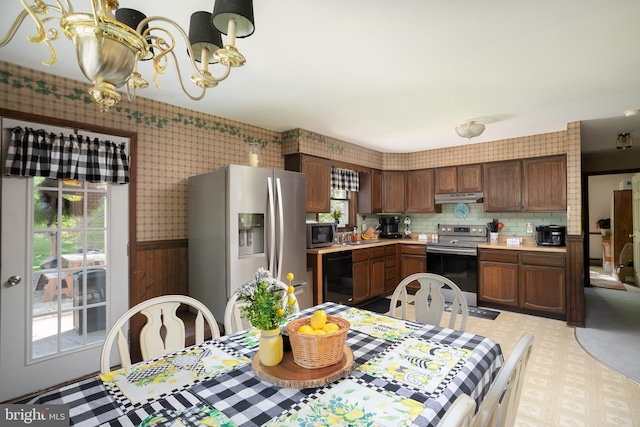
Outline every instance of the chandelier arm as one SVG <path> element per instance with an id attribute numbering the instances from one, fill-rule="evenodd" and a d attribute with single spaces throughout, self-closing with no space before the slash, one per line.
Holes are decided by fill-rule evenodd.
<path id="1" fill-rule="evenodd" d="M 45 65 L 53 65 L 57 60 L 57 54 L 51 42 L 59 38 L 59 32 L 52 28 L 48 31 L 49 37 L 47 37 L 47 33 L 44 24 L 49 21 L 54 20 L 59 22 L 60 17 L 51 16 L 40 19 L 37 15 L 47 15 L 50 9 L 59 13 L 61 17 L 65 12 L 65 5 L 56 0 L 57 5 L 48 5 L 42 0 L 34 0 L 34 5 L 29 5 L 26 0 L 21 0 L 24 9 L 19 14 L 5 37 L 0 42 L 0 48 L 10 42 L 17 31 L 22 24 L 27 14 L 32 18 L 36 26 L 37 35 L 27 36 L 28 40 L 34 43 L 44 43 L 49 49 L 51 54 L 49 58 L 41 63 Z"/>
<path id="2" fill-rule="evenodd" d="M 22 10 L 18 15 L 18 16 L 8 31 L 4 38 L 0 39 L 0 47 L 3 47 L 9 43 L 12 39 L 21 25 L 24 20 L 29 14 L 26 10 Z"/>
<path id="3" fill-rule="evenodd" d="M 183 79 L 181 74 L 179 65 L 176 57 L 175 52 L 171 51 L 170 53 L 173 58 L 174 63 L 175 63 L 178 76 L 178 81 L 183 92 L 186 96 L 195 101 L 203 99 L 206 94 L 207 87 L 201 87 L 201 91 L 198 96 L 194 96 L 189 93 L 186 88 L 183 82 Z"/>
<path id="4" fill-rule="evenodd" d="M 171 40 L 172 44 L 168 44 L 166 40 L 155 35 L 150 35 L 145 32 L 144 36 L 149 40 L 152 47 L 153 48 L 159 51 L 155 56 L 153 60 L 153 67 L 155 71 L 153 78 L 154 85 L 156 88 L 161 90 L 162 88 L 158 80 L 159 76 L 162 75 L 168 66 L 169 62 L 167 55 L 171 56 L 176 67 L 177 77 L 178 82 L 184 94 L 191 99 L 196 101 L 203 99 L 206 93 L 206 87 L 202 87 L 202 90 L 200 94 L 196 96 L 190 94 L 187 90 L 183 82 L 183 79 L 179 64 L 177 60 L 176 55 L 173 49 L 175 45 L 175 40 L 171 34 L 167 30 L 160 28 L 151 28 L 150 26 L 149 30 L 155 29 L 165 32 Z M 127 89 L 129 90 L 129 85 L 127 85 Z M 133 95 L 135 98 L 135 90 Z"/>
<path id="5" fill-rule="evenodd" d="M 145 28 L 143 27 L 153 21 L 162 21 L 172 25 L 180 34 L 185 42 L 188 53 L 188 58 L 195 73 L 204 82 L 214 85 L 227 78 L 230 73 L 230 68 L 228 65 L 224 74 L 220 77 L 215 77 L 209 74 L 203 73 L 198 67 L 194 59 L 195 57 L 187 33 L 174 20 L 160 16 L 151 16 L 141 20 L 136 30 L 140 32 Z M 151 32 L 155 30 L 163 32 L 168 35 L 172 42 L 170 45 L 165 45 L 166 47 L 155 45 L 161 52 L 154 57 L 154 68 L 159 59 L 165 56 L 169 51 L 173 51 L 175 47 L 175 39 L 169 30 L 161 27 L 153 27 L 149 26 L 142 36 L 148 39 L 152 38 Z M 155 36 L 158 41 L 165 41 L 162 38 Z M 176 67 L 178 63 L 175 60 L 175 55 L 173 55 Z"/>

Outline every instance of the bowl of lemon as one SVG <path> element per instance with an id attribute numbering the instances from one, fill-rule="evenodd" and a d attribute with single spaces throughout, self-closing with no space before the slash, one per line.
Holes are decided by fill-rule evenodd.
<path id="1" fill-rule="evenodd" d="M 347 320 L 333 316 L 327 316 L 324 310 L 318 309 L 311 316 L 294 320 L 288 323 L 286 329 L 289 336 L 294 362 L 301 367 L 312 369 L 322 368 L 336 364 L 342 360 L 347 334 L 350 324 Z"/>

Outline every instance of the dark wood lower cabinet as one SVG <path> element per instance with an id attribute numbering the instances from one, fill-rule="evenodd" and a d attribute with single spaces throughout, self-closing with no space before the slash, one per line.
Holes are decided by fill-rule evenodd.
<path id="1" fill-rule="evenodd" d="M 566 256 L 562 253 L 550 253 L 527 251 L 480 249 L 479 254 L 479 279 L 478 298 L 481 303 L 517 308 L 522 311 L 543 314 L 550 314 L 556 317 L 565 318 L 567 310 L 566 297 Z"/>
<path id="2" fill-rule="evenodd" d="M 378 296 L 382 296 L 385 292 L 385 249 L 381 247 L 381 248 L 371 248 L 370 271 L 370 277 L 371 281 L 370 292 L 370 297 L 373 298 Z"/>
<path id="3" fill-rule="evenodd" d="M 397 270 L 398 272 L 397 254 L 396 245 L 392 245 L 385 248 L 385 293 L 388 293 L 394 291 L 398 283 L 399 283 Z"/>
<path id="4" fill-rule="evenodd" d="M 479 278 L 479 282 L 483 285 L 479 286 L 478 299 L 485 302 L 492 302 L 498 304 L 510 306 L 518 306 L 519 297 L 518 292 L 518 265 L 510 263 L 487 261 L 481 263 Z"/>
<path id="5" fill-rule="evenodd" d="M 566 282 L 565 255 L 559 255 L 536 253 L 522 253 L 520 257 L 520 270 L 519 274 L 520 290 L 520 308 L 556 313 L 566 315 Z"/>
<path id="6" fill-rule="evenodd" d="M 367 249 L 352 250 L 352 259 L 353 267 L 352 271 L 353 275 L 353 305 L 370 299 L 370 286 L 371 282 L 370 267 L 370 250 Z"/>
<path id="7" fill-rule="evenodd" d="M 400 274 L 399 281 L 400 281 L 413 274 L 426 272 L 426 249 L 424 245 L 401 245 L 400 252 Z M 414 286 L 410 285 L 407 287 L 411 290 L 415 290 L 419 289 L 419 284 Z"/>

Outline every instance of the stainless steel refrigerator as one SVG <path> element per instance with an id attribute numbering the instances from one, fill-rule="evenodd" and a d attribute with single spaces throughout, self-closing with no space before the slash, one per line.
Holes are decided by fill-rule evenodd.
<path id="1" fill-rule="evenodd" d="M 228 165 L 216 171 L 188 178 L 189 294 L 204 303 L 212 312 L 219 323 L 223 322 L 226 303 L 233 293 L 244 283 L 252 278 L 259 267 L 267 268 L 273 276 L 288 284 L 286 277 L 289 272 L 294 274 L 293 284 L 301 301 L 301 293 L 311 293 L 306 284 L 306 214 L 305 175 L 295 172 L 237 165 Z"/>

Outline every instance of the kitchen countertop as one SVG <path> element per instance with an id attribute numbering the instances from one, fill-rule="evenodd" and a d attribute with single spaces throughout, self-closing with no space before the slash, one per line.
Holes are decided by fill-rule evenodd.
<path id="1" fill-rule="evenodd" d="M 418 241 L 417 237 L 409 239 L 405 238 L 397 239 L 381 239 L 366 241 L 368 240 L 360 240 L 358 244 L 353 243 L 344 245 L 342 244 L 335 244 L 332 246 L 313 249 L 307 249 L 307 254 L 321 254 L 330 253 L 367 248 L 392 245 L 398 243 L 405 244 L 420 245 L 425 246 L 427 242 L 425 241 Z"/>
<path id="2" fill-rule="evenodd" d="M 392 245 L 397 243 L 411 245 L 420 245 L 424 246 L 429 242 L 425 241 L 418 241 L 416 236 L 409 239 L 405 238 L 399 239 L 381 239 L 368 241 L 366 240 L 361 240 L 356 244 L 334 244 L 333 246 L 313 249 L 307 249 L 307 254 L 316 255 L 320 255 L 324 254 L 358 249 Z M 500 249 L 509 250 L 532 251 L 554 253 L 566 253 L 566 247 L 542 246 L 538 246 L 532 237 L 522 237 L 522 244 L 519 246 L 507 246 L 507 237 L 501 236 L 497 243 L 482 243 L 478 245 L 478 249 Z"/>
<path id="3" fill-rule="evenodd" d="M 497 243 L 483 243 L 478 245 L 478 249 L 500 249 L 511 250 L 530 251 L 554 253 L 566 253 L 566 247 L 550 246 L 538 246 L 535 242 L 534 238 L 530 237 L 522 237 L 522 244 L 519 246 L 507 246 L 507 237 L 500 236 Z"/>

